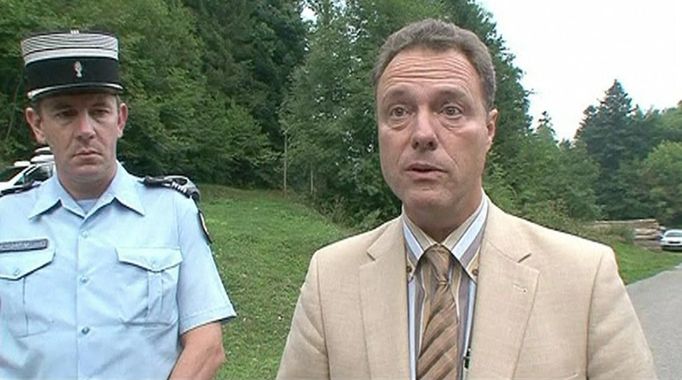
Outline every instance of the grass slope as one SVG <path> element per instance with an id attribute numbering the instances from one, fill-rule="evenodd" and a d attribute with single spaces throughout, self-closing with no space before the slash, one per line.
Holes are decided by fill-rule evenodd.
<path id="1" fill-rule="evenodd" d="M 657 273 L 675 266 L 682 262 L 682 255 L 660 251 L 653 251 L 633 245 L 620 242 L 616 242 L 611 245 L 617 253 L 620 274 L 625 283 L 632 283 L 651 276 Z"/>
<path id="2" fill-rule="evenodd" d="M 202 206 L 213 241 L 213 248 L 220 273 L 239 316 L 224 327 L 224 344 L 227 352 L 228 360 L 219 373 L 218 379 L 271 379 L 275 377 L 294 308 L 312 253 L 318 248 L 352 233 L 335 225 L 311 209 L 277 192 L 236 190 L 220 186 L 202 185 Z M 629 283 L 649 276 L 682 262 L 682 255 L 654 252 L 623 243 L 612 243 L 616 250 L 622 278 Z"/>
<path id="3" fill-rule="evenodd" d="M 218 268 L 238 316 L 224 327 L 224 342 L 228 360 L 219 373 L 218 379 L 274 379 L 289 328 L 292 314 L 312 254 L 316 249 L 351 233 L 330 223 L 322 216 L 308 208 L 275 192 L 234 190 L 219 186 L 203 185 L 201 206 L 213 241 L 213 248 Z"/>

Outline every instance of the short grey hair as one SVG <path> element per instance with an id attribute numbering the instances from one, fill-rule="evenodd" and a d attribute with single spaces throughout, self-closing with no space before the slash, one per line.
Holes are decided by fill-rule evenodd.
<path id="1" fill-rule="evenodd" d="M 454 24 L 434 19 L 426 19 L 408 25 L 389 36 L 380 49 L 373 71 L 373 85 L 376 92 L 379 80 L 389 63 L 401 52 L 409 49 L 423 47 L 438 52 L 454 49 L 465 55 L 472 65 L 480 78 L 486 109 L 491 110 L 494 106 L 496 87 L 495 71 L 488 48 L 473 32 L 459 27 Z"/>

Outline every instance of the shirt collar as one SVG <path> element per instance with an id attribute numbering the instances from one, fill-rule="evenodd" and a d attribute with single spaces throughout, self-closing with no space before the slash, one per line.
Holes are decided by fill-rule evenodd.
<path id="1" fill-rule="evenodd" d="M 144 216 L 144 208 L 136 188 L 136 178 L 128 173 L 119 162 L 117 168 L 116 173 L 112 181 L 104 193 L 100 196 L 91 212 L 109 203 L 115 199 L 124 206 Z M 78 215 L 84 216 L 80 207 L 67 191 L 63 187 L 60 182 L 57 173 L 41 185 L 37 190 L 37 200 L 28 218 L 33 218 L 46 212 L 54 207 L 59 203 L 65 208 Z"/>
<path id="2" fill-rule="evenodd" d="M 407 251 L 408 260 L 412 268 L 416 268 L 418 262 L 425 250 L 434 244 L 440 243 L 450 250 L 456 260 L 460 261 L 466 250 L 471 244 L 483 227 L 484 227 L 489 205 L 489 201 L 487 195 L 483 193 L 479 206 L 462 224 L 453 231 L 441 242 L 437 242 L 409 219 L 405 212 L 404 207 L 401 214 L 401 218 L 403 223 L 403 233 L 407 247 Z M 470 270 L 468 263 L 463 263 L 467 272 Z"/>
<path id="3" fill-rule="evenodd" d="M 126 207 L 144 216 L 145 212 L 138 190 L 138 178 L 129 174 L 120 163 L 118 163 L 116 174 L 110 185 L 100 197 L 98 204 L 106 204 L 114 199 Z M 95 206 L 97 209 L 98 205 Z"/>

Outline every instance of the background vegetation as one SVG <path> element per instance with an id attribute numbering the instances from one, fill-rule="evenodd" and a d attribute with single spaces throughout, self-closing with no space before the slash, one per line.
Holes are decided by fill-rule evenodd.
<path id="1" fill-rule="evenodd" d="M 225 341 L 230 363 L 220 373 L 221 378 L 272 378 L 286 337 L 293 308 L 311 253 L 318 247 L 399 213 L 399 203 L 384 184 L 379 168 L 373 98 L 369 75 L 377 50 L 386 36 L 406 23 L 426 17 L 444 18 L 476 32 L 491 48 L 498 75 L 497 106 L 500 112 L 498 134 L 486 169 L 486 189 L 495 202 L 507 210 L 555 228 L 589 235 L 581 226 L 590 219 L 654 217 L 670 226 L 682 224 L 682 102 L 676 108 L 643 110 L 636 106 L 616 79 L 599 102 L 586 108 L 580 129 L 572 141 L 557 141 L 549 113 L 533 124 L 528 115 L 527 91 L 520 85 L 521 72 L 487 12 L 471 0 L 115 0 L 103 2 L 79 0 L 0 0 L 0 145 L 0 164 L 27 157 L 34 148 L 22 115 L 25 102 L 19 41 L 33 31 L 72 28 L 113 30 L 120 37 L 122 75 L 132 115 L 118 151 L 127 168 L 137 174 L 183 173 L 200 182 L 266 190 L 248 191 L 213 185 L 203 185 L 203 205 L 213 237 L 218 266 L 240 316 L 225 328 Z M 624 279 L 631 282 L 681 261 L 679 256 L 643 251 L 612 236 L 589 236 L 615 245 Z M 316 16 L 305 20 L 300 16 L 305 6 Z M 315 206 L 314 212 L 291 197 Z M 277 196 L 283 188 L 290 198 Z"/>
<path id="2" fill-rule="evenodd" d="M 33 31 L 72 28 L 108 29 L 120 35 L 121 61 L 127 101 L 131 107 L 131 117 L 120 147 L 120 158 L 131 171 L 139 174 L 184 173 L 198 181 L 242 187 L 279 188 L 305 195 L 317 208 L 337 220 L 353 226 L 372 226 L 397 213 L 400 206 L 383 182 L 379 168 L 370 73 L 378 48 L 387 35 L 408 22 L 431 16 L 449 20 L 476 32 L 491 48 L 498 75 L 497 106 L 500 112 L 498 132 L 486 173 L 486 188 L 493 199 L 507 210 L 560 229 L 570 229 L 577 221 L 605 218 L 609 219 L 655 217 L 666 225 L 682 224 L 682 106 L 664 110 L 640 110 L 616 79 L 599 103 L 586 108 L 582 124 L 573 141 L 556 141 L 550 114 L 532 124 L 528 114 L 527 92 L 520 84 L 521 72 L 487 12 L 472 0 L 345 0 L 118 0 L 106 2 L 51 0 L 0 0 L 0 96 L 0 164 L 26 157 L 34 148 L 22 115 L 25 102 L 19 41 Z M 301 18 L 304 7 L 312 17 Z"/>

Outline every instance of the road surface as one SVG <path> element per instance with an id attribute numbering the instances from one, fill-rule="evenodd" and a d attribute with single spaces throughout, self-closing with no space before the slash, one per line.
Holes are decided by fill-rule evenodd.
<path id="1" fill-rule="evenodd" d="M 652 277 L 627 286 L 628 291 L 646 335 L 654 357 L 658 375 L 660 380 L 682 380 L 682 264 L 672 270 L 662 272 Z"/>

